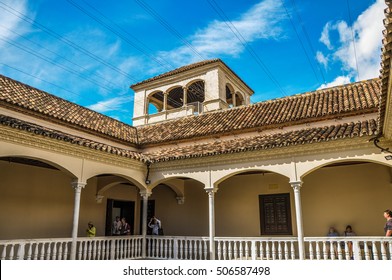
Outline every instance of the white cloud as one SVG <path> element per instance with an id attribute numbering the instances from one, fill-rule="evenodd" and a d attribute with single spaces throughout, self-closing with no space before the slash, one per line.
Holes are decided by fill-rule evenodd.
<path id="1" fill-rule="evenodd" d="M 194 49 L 204 57 L 217 57 L 223 55 L 229 55 L 234 56 L 239 54 L 244 51 L 244 44 L 233 34 L 233 30 L 239 32 L 241 40 L 247 43 L 262 39 L 278 39 L 284 31 L 280 28 L 279 24 L 285 17 L 280 1 L 270 0 L 264 0 L 255 5 L 237 19 L 229 22 L 215 20 L 209 24 L 206 28 L 198 30 L 188 40 Z M 179 65 L 187 63 L 191 60 L 200 59 L 197 54 L 185 45 L 168 52 L 162 52 L 161 55 L 167 57 L 172 61 Z"/>
<path id="2" fill-rule="evenodd" d="M 317 89 L 322 89 L 337 86 L 347 84 L 351 82 L 351 77 L 349 76 L 339 76 L 336 78 L 332 82 L 323 84 Z"/>
<path id="3" fill-rule="evenodd" d="M 16 33 L 22 34 L 28 32 L 30 25 L 26 24 L 21 18 L 17 16 L 18 12 L 24 14 L 28 12 L 27 0 L 4 0 L 0 7 L 0 37 L 4 39 L 13 39 L 17 37 Z M 0 47 L 4 43 L 0 41 Z"/>
<path id="4" fill-rule="evenodd" d="M 316 54 L 316 58 L 318 62 L 324 66 L 324 68 L 327 68 L 328 64 L 328 60 L 330 60 L 325 56 L 324 55 L 322 52 L 318 51 Z"/>
<path id="5" fill-rule="evenodd" d="M 328 23 L 325 25 L 321 35 L 320 41 L 324 43 L 331 52 L 327 56 L 332 58 L 334 62 L 342 64 L 342 71 L 348 73 L 347 77 L 352 77 L 356 80 L 362 80 L 377 77 L 379 73 L 380 65 L 380 51 L 382 44 L 382 35 L 385 4 L 385 0 L 378 0 L 361 14 L 354 22 L 351 27 L 344 21 L 339 21 L 334 24 Z M 331 43 L 329 33 L 334 31 L 338 32 L 339 38 L 339 42 Z M 325 65 L 324 60 L 318 60 L 321 64 Z M 355 39 L 355 47 L 353 43 L 353 34 Z"/>
<path id="6" fill-rule="evenodd" d="M 87 106 L 90 109 L 98 112 L 103 113 L 111 111 L 121 111 L 124 106 L 124 103 L 129 103 L 133 100 L 128 96 L 120 96 L 103 101 L 99 101 L 98 103 Z"/>
<path id="7" fill-rule="evenodd" d="M 331 24 L 329 21 L 324 27 L 322 32 L 319 41 L 326 45 L 328 49 L 332 50 L 333 49 L 333 45 L 332 47 L 329 36 L 329 33 L 331 29 Z"/>

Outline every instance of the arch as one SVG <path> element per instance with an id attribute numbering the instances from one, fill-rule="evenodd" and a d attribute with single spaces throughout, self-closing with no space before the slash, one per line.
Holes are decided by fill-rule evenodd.
<path id="1" fill-rule="evenodd" d="M 346 162 L 358 162 L 373 163 L 382 165 L 390 167 L 392 167 L 392 164 L 389 164 L 376 159 L 355 159 L 345 158 L 347 159 L 330 160 L 317 165 L 311 167 L 307 169 L 302 170 L 301 174 L 298 174 L 300 179 L 301 180 L 308 175 L 326 166 Z"/>
<path id="2" fill-rule="evenodd" d="M 205 81 L 201 79 L 196 79 L 186 84 L 187 90 L 187 104 L 191 104 L 197 102 L 203 103 L 205 100 Z"/>
<path id="3" fill-rule="evenodd" d="M 164 95 L 163 91 L 159 90 L 151 93 L 147 96 L 147 110 L 146 110 L 148 114 L 152 114 L 156 112 L 153 111 L 161 112 L 162 111 L 164 106 L 163 107 L 164 99 Z M 155 107 L 155 109 L 154 111 L 154 109 L 151 105 Z"/>
<path id="4" fill-rule="evenodd" d="M 183 105 L 183 101 L 184 91 L 182 86 L 178 86 L 179 85 L 171 87 L 167 91 L 167 108 L 168 110 L 182 107 Z"/>
<path id="5" fill-rule="evenodd" d="M 40 157 L 23 155 L 19 154 L 10 154 L 8 155 L 2 155 L 0 156 L 0 160 L 2 160 L 12 162 L 21 163 L 29 165 L 34 165 L 39 166 L 40 162 L 46 165 L 50 166 L 63 172 L 69 176 L 70 177 L 74 179 L 78 178 L 79 177 L 75 174 L 81 173 L 77 170 L 71 171 L 71 167 L 65 167 L 65 166 L 64 162 L 56 161 L 54 160 L 62 157 L 57 157 L 49 159 Z"/>
<path id="6" fill-rule="evenodd" d="M 236 107 L 240 106 L 245 105 L 245 100 L 244 95 L 240 92 L 236 92 L 235 94 L 235 98 L 236 100 L 235 105 Z"/>
<path id="7" fill-rule="evenodd" d="M 92 178 L 96 177 L 100 175 L 111 175 L 119 177 L 129 182 L 130 182 L 135 185 L 138 189 L 143 190 L 145 190 L 146 189 L 144 185 L 136 179 L 126 175 L 119 173 L 109 173 L 101 172 L 99 173 L 89 174 L 88 179 L 87 177 L 86 181 Z M 111 186 L 113 186 L 112 184 Z"/>
<path id="8" fill-rule="evenodd" d="M 225 90 L 226 101 L 229 106 L 230 107 L 234 107 L 234 99 L 235 93 L 234 88 L 230 83 L 226 83 Z"/>
<path id="9" fill-rule="evenodd" d="M 218 187 L 220 183 L 236 175 L 244 173 L 260 172 L 261 173 L 265 172 L 266 173 L 273 173 L 287 178 L 289 182 L 290 178 L 289 175 L 284 174 L 280 173 L 275 170 L 266 168 L 253 168 L 251 169 L 241 169 L 222 176 L 215 180 L 213 184 L 214 187 Z"/>

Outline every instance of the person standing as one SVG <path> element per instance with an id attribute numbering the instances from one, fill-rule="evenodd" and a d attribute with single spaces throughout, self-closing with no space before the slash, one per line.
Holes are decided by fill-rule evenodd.
<path id="1" fill-rule="evenodd" d="M 130 235 L 131 233 L 131 228 L 129 224 L 127 222 L 125 217 L 124 216 L 121 220 L 121 235 Z"/>
<path id="2" fill-rule="evenodd" d="M 155 217 L 152 217 L 149 223 L 148 222 L 148 226 L 152 229 L 152 235 L 159 235 L 159 230 L 161 227 L 161 221 L 154 216 Z"/>
<path id="3" fill-rule="evenodd" d="M 356 236 L 356 234 L 352 229 L 351 225 L 347 225 L 346 228 L 346 230 L 344 232 L 344 236 Z M 347 242 L 348 248 L 350 259 L 353 259 L 353 242 L 351 241 L 349 241 Z"/>
<path id="4" fill-rule="evenodd" d="M 96 235 L 96 229 L 91 221 L 88 224 L 88 228 L 86 229 L 87 237 L 95 237 Z"/>
<path id="5" fill-rule="evenodd" d="M 386 238 L 387 237 L 392 237 L 392 211 L 389 209 L 388 209 L 384 211 L 384 216 L 386 219 L 387 220 L 384 228 Z"/>
<path id="6" fill-rule="evenodd" d="M 113 236 L 117 236 L 121 234 L 122 223 L 119 216 L 116 216 L 115 220 L 112 225 L 112 234 Z"/>

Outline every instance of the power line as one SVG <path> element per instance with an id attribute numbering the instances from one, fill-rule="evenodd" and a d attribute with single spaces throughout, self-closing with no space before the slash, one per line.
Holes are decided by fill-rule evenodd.
<path id="1" fill-rule="evenodd" d="M 346 0 L 348 12 L 349 18 L 349 24 L 351 31 L 353 45 L 355 61 L 356 63 L 356 67 L 358 78 L 359 81 L 360 79 L 360 78 L 358 62 L 356 50 L 355 37 L 352 24 L 351 11 L 350 12 L 349 0 Z"/>
<path id="2" fill-rule="evenodd" d="M 224 12 L 214 0 L 207 0 L 207 1 L 216 13 L 220 16 L 223 21 L 228 27 L 230 30 L 236 37 L 242 45 L 250 54 L 254 59 L 255 61 L 262 69 L 266 74 L 270 80 L 274 83 L 283 94 L 284 96 L 288 96 L 287 95 L 285 91 L 281 86 L 280 84 L 274 76 L 270 71 L 266 65 L 258 55 L 253 49 L 247 42 L 246 40 L 226 15 Z"/>
<path id="3" fill-rule="evenodd" d="M 191 43 L 187 40 L 173 27 L 166 21 L 150 6 L 142 0 L 135 0 L 135 2 L 150 14 L 164 27 L 171 33 L 175 36 L 180 39 L 181 43 L 182 42 L 191 49 L 193 53 L 203 60 L 205 60 L 205 58 L 195 49 Z"/>
<path id="4" fill-rule="evenodd" d="M 144 50 L 149 48 L 142 43 L 138 40 L 138 39 L 127 32 L 128 35 L 132 37 L 133 40 L 137 40 L 139 43 L 143 44 L 143 48 L 137 45 L 127 38 L 125 37 L 110 26 L 91 13 L 89 12 L 81 6 L 71 0 L 67 0 L 69 3 L 78 9 L 92 19 L 120 38 L 121 39 L 128 44 L 154 61 L 161 66 L 169 70 L 172 68 L 174 68 L 169 62 L 165 61 L 163 63 L 158 59 L 154 56 Z M 84 1 L 83 2 L 85 3 L 91 8 L 98 12 L 94 7 Z M 113 23 L 113 22 L 106 17 L 104 18 L 108 20 Z M 168 64 L 171 68 L 167 67 L 165 64 Z M 99 12 L 101 16 L 105 16 L 103 14 Z"/>
<path id="5" fill-rule="evenodd" d="M 78 97 L 80 97 L 80 94 L 78 94 L 68 89 L 53 83 L 43 79 L 37 76 L 30 73 L 28 73 L 20 69 L 9 65 L 4 63 L 0 62 L 0 64 L 14 70 L 31 77 L 46 83 L 51 85 L 62 90 L 67 92 Z M 119 109 L 113 108 L 111 107 L 103 104 L 102 106 L 113 111 L 117 111 Z M 89 100 L 95 103 L 98 101 L 96 100 L 95 100 L 87 98 Z M 84 96 L 83 98 L 85 98 Z"/>
<path id="6" fill-rule="evenodd" d="M 300 22 L 301 27 L 306 39 L 309 46 L 313 55 L 313 57 L 316 57 L 316 53 L 310 40 L 309 34 L 308 33 L 305 27 L 305 25 L 299 12 L 296 5 L 295 0 L 291 0 L 294 10 Z M 323 79 L 324 83 L 326 83 L 326 80 L 323 72 L 319 64 L 316 64 Z"/>
<path id="7" fill-rule="evenodd" d="M 136 79 L 127 73 L 105 61 L 96 55 L 65 38 L 59 34 L 52 30 L 35 21 L 27 16 L 14 9 L 8 5 L 1 1 L 0 3 L 6 11 L 12 14 L 26 22 L 27 22 L 38 28 L 47 34 L 77 50 L 88 56 L 94 60 L 97 61 L 113 70 L 114 71 L 132 80 L 132 82 L 136 83 Z"/>
<path id="8" fill-rule="evenodd" d="M 309 56 L 303 43 L 296 28 L 291 16 L 290 15 L 284 2 L 284 0 L 281 0 L 281 2 L 285 10 L 287 16 L 291 24 L 299 42 L 303 51 L 304 51 L 305 55 L 312 70 L 317 81 L 320 82 L 318 78 L 315 70 Z"/>

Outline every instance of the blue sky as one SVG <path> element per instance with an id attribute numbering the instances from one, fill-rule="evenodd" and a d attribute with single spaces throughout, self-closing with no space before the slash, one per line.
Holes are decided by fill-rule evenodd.
<path id="1" fill-rule="evenodd" d="M 220 58 L 246 82 L 255 92 L 251 102 L 257 102 L 379 76 L 382 33 L 385 4 L 383 0 L 246 0 L 242 1 L 220 0 L 185 1 L 181 0 L 139 0 L 117 1 L 85 0 L 0 0 L 0 74 L 7 76 L 132 125 L 133 103 L 133 91 L 128 87 L 132 84 L 187 64 L 206 59 Z"/>

